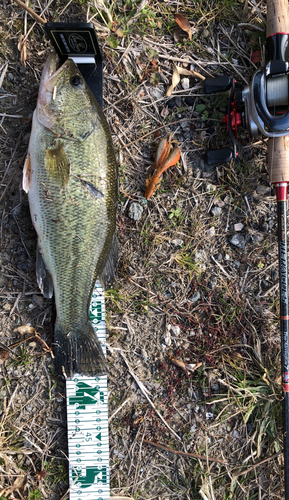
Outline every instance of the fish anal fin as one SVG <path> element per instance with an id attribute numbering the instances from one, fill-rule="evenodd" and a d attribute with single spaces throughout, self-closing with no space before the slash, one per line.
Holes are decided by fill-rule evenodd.
<path id="1" fill-rule="evenodd" d="M 28 153 L 26 157 L 23 170 L 23 174 L 22 187 L 25 192 L 28 193 L 29 190 L 31 185 L 31 174 L 32 172 L 31 167 L 30 154 Z"/>
<path id="2" fill-rule="evenodd" d="M 52 298 L 53 292 L 53 283 L 52 278 L 50 274 L 47 270 L 38 246 L 37 245 L 36 256 L 36 274 L 38 285 L 44 297 L 48 298 Z"/>
<path id="3" fill-rule="evenodd" d="M 65 152 L 62 141 L 56 140 L 46 149 L 45 162 L 45 168 L 50 177 L 52 177 L 61 187 L 65 187 L 68 182 L 70 174 L 70 163 Z"/>
<path id="4" fill-rule="evenodd" d="M 102 271 L 99 276 L 99 280 L 103 288 L 106 289 L 110 288 L 115 280 L 116 274 L 116 267 L 118 251 L 117 244 L 117 240 L 116 235 L 114 235 L 111 249 L 109 254 L 105 265 Z"/>

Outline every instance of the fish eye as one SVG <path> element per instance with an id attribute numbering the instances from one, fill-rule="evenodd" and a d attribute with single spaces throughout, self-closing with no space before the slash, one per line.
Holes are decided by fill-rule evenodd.
<path id="1" fill-rule="evenodd" d="M 77 87 L 83 83 L 82 78 L 78 75 L 76 75 L 71 78 L 70 82 L 72 86 Z"/>

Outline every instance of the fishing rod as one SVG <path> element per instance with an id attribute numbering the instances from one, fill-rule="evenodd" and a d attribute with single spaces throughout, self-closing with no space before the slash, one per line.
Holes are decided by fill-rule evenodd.
<path id="1" fill-rule="evenodd" d="M 235 78 L 227 76 L 206 79 L 204 83 L 205 92 L 209 94 L 214 92 L 231 90 L 228 105 L 228 113 L 223 119 L 226 125 L 233 146 L 220 149 L 211 149 L 206 152 L 206 160 L 209 165 L 227 162 L 238 157 L 237 127 L 242 124 L 254 137 L 260 133 L 268 139 L 268 165 L 271 184 L 275 187 L 277 204 L 279 261 L 281 350 L 282 388 L 284 394 L 283 407 L 283 423 L 285 500 L 289 500 L 289 359 L 288 336 L 289 317 L 288 308 L 288 276 L 287 253 L 287 189 L 289 181 L 289 65 L 289 13 L 288 0 L 268 0 L 267 5 L 267 28 L 266 28 L 268 63 L 265 68 L 255 71 L 251 83 L 243 89 L 235 89 Z"/>

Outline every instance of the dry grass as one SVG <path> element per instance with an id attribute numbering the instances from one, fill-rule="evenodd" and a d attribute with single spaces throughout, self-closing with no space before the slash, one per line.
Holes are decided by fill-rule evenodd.
<path id="1" fill-rule="evenodd" d="M 253 139 L 240 130 L 240 160 L 211 170 L 203 163 L 205 148 L 227 145 L 227 134 L 221 121 L 228 96 L 205 96 L 201 79 L 190 77 L 188 89 L 181 81 L 170 98 L 166 97 L 175 64 L 208 76 L 218 73 L 234 75 L 243 86 L 249 81 L 256 67 L 251 60 L 252 51 L 259 50 L 264 54 L 266 2 L 226 0 L 206 2 L 159 0 L 97 2 L 52 0 L 49 4 L 41 0 L 29 5 L 49 21 L 92 21 L 95 27 L 104 53 L 104 110 L 110 126 L 119 163 L 120 185 L 118 224 L 120 252 L 117 284 L 106 294 L 109 353 L 111 476 L 112 495 L 128 496 L 135 499 L 201 499 L 205 500 L 246 499 L 280 499 L 284 496 L 282 472 L 282 431 L 278 310 L 276 215 L 275 201 L 268 183 L 266 160 L 266 141 Z M 21 63 L 17 44 L 21 35 L 29 32 L 34 22 L 16 5 L 5 2 L 0 8 L 0 76 L 7 59 L 9 64 L 0 89 L 1 204 L 0 239 L 1 248 L 0 307 L 1 342 L 5 345 L 16 343 L 22 336 L 13 329 L 29 322 L 50 346 L 53 320 L 51 301 L 42 299 L 37 289 L 34 260 L 36 239 L 30 221 L 27 200 L 19 188 L 42 65 L 49 47 L 41 27 L 35 23 L 27 38 L 25 67 Z M 0 499 L 67 498 L 64 386 L 56 379 L 51 358 L 43 354 L 42 345 L 28 342 L 15 348 L 1 367 L 0 480 Z M 179 142 L 182 156 L 179 165 L 168 170 L 163 176 L 160 188 L 146 204 L 144 198 L 145 183 L 151 171 L 155 149 L 160 137 L 168 137 L 171 132 Z M 192 42 L 173 20 L 175 11 L 188 17 L 192 27 Z M 137 201 L 143 209 L 141 220 L 131 220 L 128 215 L 132 201 Z M 229 242 L 234 234 L 242 235 L 246 244 L 242 250 Z M 4 113 L 23 117 L 9 119 Z M 241 231 L 235 231 L 235 224 L 242 224 Z M 200 455 L 206 459 L 192 458 L 190 454 Z M 219 208 L 219 215 L 213 215 L 213 208 Z"/>

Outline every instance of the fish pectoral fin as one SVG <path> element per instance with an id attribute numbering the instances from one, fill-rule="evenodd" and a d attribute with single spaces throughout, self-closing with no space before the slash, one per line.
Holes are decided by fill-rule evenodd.
<path id="1" fill-rule="evenodd" d="M 113 282 L 115 281 L 116 273 L 116 267 L 118 252 L 118 248 L 116 235 L 114 235 L 111 249 L 109 254 L 105 265 L 102 271 L 99 276 L 99 280 L 101 284 L 104 289 L 107 289 L 112 286 Z"/>
<path id="2" fill-rule="evenodd" d="M 36 274 L 38 285 L 44 297 L 48 298 L 52 298 L 53 292 L 53 283 L 52 278 L 50 274 L 47 270 L 43 259 L 39 249 L 37 245 L 36 256 Z"/>
<path id="3" fill-rule="evenodd" d="M 22 187 L 25 192 L 28 193 L 29 190 L 31 185 L 31 174 L 32 172 L 31 167 L 30 154 L 28 153 L 26 157 L 23 170 L 23 174 Z"/>
<path id="4" fill-rule="evenodd" d="M 62 187 L 66 186 L 68 182 L 70 174 L 70 163 L 63 146 L 63 142 L 56 140 L 46 149 L 45 162 L 45 168 L 48 174 Z"/>

